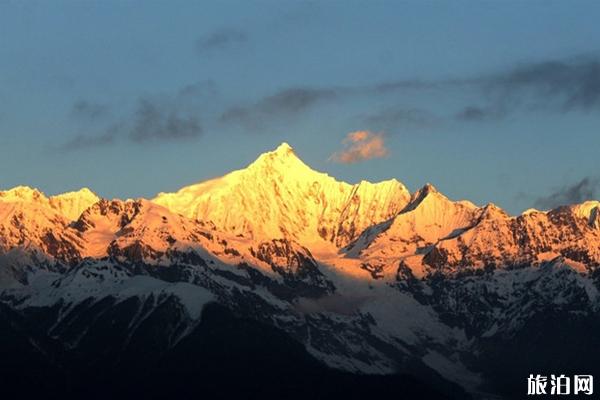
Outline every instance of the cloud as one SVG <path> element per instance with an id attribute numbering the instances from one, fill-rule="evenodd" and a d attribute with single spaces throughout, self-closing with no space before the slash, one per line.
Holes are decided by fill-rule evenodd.
<path id="1" fill-rule="evenodd" d="M 490 88 L 505 96 L 517 96 L 528 94 L 534 102 L 544 106 L 558 106 L 561 111 L 565 112 L 575 110 L 589 111 L 600 107 L 600 60 L 587 58 L 579 59 L 535 63 L 518 67 L 507 73 L 492 77 L 489 82 Z"/>
<path id="2" fill-rule="evenodd" d="M 287 113 L 296 113 L 304 110 L 321 100 L 334 98 L 336 95 L 335 89 L 318 89 L 310 88 L 297 87 L 293 88 L 287 89 L 278 92 L 273 95 L 267 97 L 257 105 L 264 112 Z"/>
<path id="3" fill-rule="evenodd" d="M 220 114 L 219 122 L 239 124 L 250 130 L 259 130 L 272 123 L 303 114 L 316 105 L 328 101 L 352 101 L 359 97 L 372 98 L 392 98 L 397 101 L 397 97 L 415 93 L 426 96 L 448 96 L 457 98 L 458 110 L 450 118 L 463 122 L 476 122 L 501 119 L 518 112 L 526 113 L 531 112 L 562 113 L 574 111 L 592 112 L 600 109 L 600 60 L 592 57 L 586 57 L 523 64 L 494 73 L 463 77 L 432 80 L 415 79 L 393 80 L 366 85 L 348 86 L 327 86 L 321 87 L 299 86 L 286 88 L 252 102 L 230 107 Z M 437 116 L 430 110 L 413 105 L 390 107 L 363 117 L 366 124 L 377 129 L 386 130 L 407 125 L 419 127 L 442 122 L 447 118 Z M 464 95 L 477 97 L 477 105 L 465 103 Z"/>
<path id="4" fill-rule="evenodd" d="M 220 118 L 220 122 L 225 123 L 236 123 L 251 129 L 257 129 L 262 128 L 268 122 L 285 117 L 291 117 L 303 113 L 318 103 L 327 100 L 335 99 L 338 93 L 335 88 L 330 88 L 290 87 L 267 96 L 251 104 L 231 107 L 222 114 Z"/>
<path id="5" fill-rule="evenodd" d="M 331 155 L 329 159 L 332 161 L 345 164 L 355 163 L 364 161 L 375 158 L 382 158 L 387 156 L 389 152 L 385 146 L 384 139 L 382 134 L 374 133 L 367 131 L 356 131 L 348 134 L 342 142 L 343 146 L 342 150 Z"/>
<path id="6" fill-rule="evenodd" d="M 107 105 L 88 101 L 81 99 L 76 101 L 73 105 L 71 112 L 71 116 L 76 119 L 91 121 L 95 121 L 103 118 L 109 115 L 109 108 Z"/>
<path id="7" fill-rule="evenodd" d="M 455 114 L 455 118 L 460 121 L 471 122 L 478 122 L 497 119 L 503 118 L 507 114 L 506 110 L 499 108 L 494 108 L 474 106 L 467 106 Z"/>
<path id="8" fill-rule="evenodd" d="M 498 119 L 519 112 L 541 112 L 550 113 L 585 112 L 600 111 L 600 59 L 588 57 L 582 57 L 559 60 L 523 64 L 498 73 L 454 81 L 453 85 L 464 91 L 467 87 L 478 90 L 485 105 L 481 106 L 466 106 L 455 115 L 456 119 L 464 121 L 479 121 L 493 118 Z"/>
<path id="9" fill-rule="evenodd" d="M 213 81 L 209 80 L 208 81 L 204 81 L 188 84 L 182 87 L 177 93 L 176 97 L 180 100 L 186 101 L 192 99 L 192 100 L 203 99 L 213 99 L 217 94 L 217 89 L 216 85 Z"/>
<path id="10" fill-rule="evenodd" d="M 113 129 L 109 129 L 109 130 L 99 135 L 85 135 L 81 134 L 77 135 L 66 142 L 64 144 L 60 145 L 58 149 L 61 151 L 72 151 L 91 148 L 100 147 L 110 145 L 114 143 L 116 138 L 116 131 Z"/>
<path id="11" fill-rule="evenodd" d="M 468 121 L 477 121 L 481 120 L 486 119 L 489 113 L 482 108 L 474 106 L 467 106 L 456 114 L 457 119 Z"/>
<path id="12" fill-rule="evenodd" d="M 437 118 L 431 112 L 417 108 L 388 108 L 376 113 L 367 116 L 364 120 L 367 125 L 371 127 L 375 127 L 379 129 L 390 130 L 397 127 L 421 127 L 430 125 L 436 122 Z"/>
<path id="13" fill-rule="evenodd" d="M 592 56 L 524 64 L 491 74 L 459 78 L 433 80 L 407 79 L 352 86 L 294 86 L 285 88 L 253 101 L 226 107 L 217 112 L 219 123 L 239 125 L 251 131 L 260 131 L 274 124 L 290 121 L 304 115 L 317 106 L 338 100 L 346 102 L 362 97 L 369 98 L 375 97 L 388 98 L 397 103 L 397 97 L 415 93 L 428 96 L 458 96 L 458 110 L 450 118 L 463 122 L 474 122 L 500 119 L 517 112 L 564 112 L 578 111 L 589 112 L 600 110 L 600 61 Z M 108 126 L 121 126 L 118 132 L 109 132 L 112 128 L 96 129 L 97 135 L 77 135 L 60 147 L 64 149 L 79 149 L 110 144 L 122 139 L 137 143 L 190 140 L 202 135 L 203 125 L 198 113 L 214 98 L 216 91 L 213 82 L 201 82 L 188 85 L 173 93 L 159 96 L 144 96 L 139 99 L 129 114 L 111 118 L 111 109 L 106 105 L 83 99 L 76 101 L 71 110 L 71 117 L 87 122 L 104 123 Z M 388 107 L 359 117 L 369 128 L 388 132 L 400 127 L 420 128 L 444 122 L 447 118 L 437 116 L 430 110 L 409 104 L 401 107 Z M 200 39 L 197 45 L 204 50 L 246 41 L 248 37 L 242 32 L 230 29 L 222 29 Z M 349 146 L 356 149 L 353 154 L 348 148 L 332 159 L 342 163 L 355 159 L 362 160 L 360 148 L 371 149 L 384 139 L 375 139 L 374 143 Z M 474 104 L 464 103 L 464 94 L 479 97 Z"/>
<path id="14" fill-rule="evenodd" d="M 202 129 L 199 118 L 193 115 L 186 115 L 181 113 L 176 109 L 171 109 L 149 99 L 140 99 L 136 110 L 134 114 L 134 124 L 129 134 L 129 138 L 136 143 L 142 143 L 150 141 L 174 141 L 195 138 L 201 135 Z"/>
<path id="15" fill-rule="evenodd" d="M 597 195 L 600 194 L 600 178 L 596 177 L 586 177 L 574 184 L 565 186 L 546 196 L 541 197 L 537 199 L 534 206 L 540 209 L 551 209 L 563 205 L 579 203 L 596 198 Z"/>
<path id="16" fill-rule="evenodd" d="M 600 58 L 593 56 L 526 63 L 494 73 L 461 78 L 430 80 L 413 79 L 384 82 L 366 87 L 353 89 L 348 93 L 360 95 L 379 95 L 400 94 L 412 91 L 432 94 L 442 90 L 447 95 L 475 94 L 480 97 L 482 105 L 477 106 L 466 104 L 459 109 L 454 116 L 456 120 L 469 122 L 503 118 L 512 113 L 540 111 L 548 113 L 587 112 L 600 111 Z M 391 109 L 374 116 L 374 122 L 381 124 L 387 122 L 391 124 L 409 122 L 413 116 L 406 110 L 400 110 L 396 113 Z"/>
<path id="17" fill-rule="evenodd" d="M 462 94 L 475 92 L 480 98 L 483 104 L 478 106 L 464 105 L 455 115 L 456 119 L 462 121 L 478 121 L 503 118 L 512 113 L 539 111 L 551 113 L 584 112 L 600 111 L 600 59 L 595 56 L 582 57 L 526 63 L 494 73 L 470 77 L 435 80 L 421 80 L 417 79 L 385 82 L 364 89 L 363 93 L 380 94 L 399 93 L 411 90 L 421 92 L 441 90 L 448 94 Z"/>
<path id="18" fill-rule="evenodd" d="M 240 30 L 231 28 L 222 28 L 200 38 L 196 41 L 196 48 L 199 53 L 203 54 L 212 51 L 221 49 L 236 44 L 245 43 L 248 39 L 248 35 L 244 32 Z"/>
<path id="19" fill-rule="evenodd" d="M 204 105 L 210 99 L 214 99 L 217 89 L 212 81 L 189 84 L 174 92 L 175 93 L 150 96 L 148 95 L 139 97 L 133 108 L 119 117 L 107 122 L 103 130 L 96 125 L 94 134 L 77 134 L 58 147 L 62 151 L 72 151 L 110 145 L 122 140 L 137 144 L 142 144 L 154 142 L 179 142 L 192 140 L 199 137 L 203 134 L 203 126 L 199 115 Z M 80 99 L 73 108 L 88 118 L 94 117 L 102 108 L 96 107 L 93 103 Z"/>
<path id="20" fill-rule="evenodd" d="M 436 89 L 443 89 L 449 86 L 457 86 L 466 83 L 462 80 L 439 80 L 435 81 L 433 80 L 429 81 L 420 79 L 407 79 L 403 80 L 397 80 L 379 83 L 371 86 L 363 87 L 361 91 L 365 94 L 382 94 L 395 93 L 405 91 L 420 91 Z"/>
<path id="21" fill-rule="evenodd" d="M 379 83 L 364 91 L 376 94 L 396 93 L 411 90 L 421 92 L 435 90 L 457 90 L 463 93 L 473 89 L 478 90 L 489 103 L 486 107 L 466 106 L 456 114 L 457 118 L 465 120 L 477 120 L 490 117 L 503 117 L 510 111 L 520 110 L 525 111 L 537 110 L 565 112 L 574 111 L 600 111 L 600 59 L 596 56 L 587 56 L 525 63 L 494 73 L 469 77 L 434 80 L 412 79 Z"/>

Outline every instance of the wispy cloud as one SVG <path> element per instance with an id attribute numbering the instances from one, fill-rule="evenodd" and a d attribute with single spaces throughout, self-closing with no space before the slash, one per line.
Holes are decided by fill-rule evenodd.
<path id="1" fill-rule="evenodd" d="M 458 120 L 468 122 L 477 122 L 500 119 L 506 116 L 507 112 L 502 108 L 497 107 L 493 108 L 476 106 L 467 106 L 455 114 L 455 118 Z"/>
<path id="2" fill-rule="evenodd" d="M 101 129 L 96 126 L 95 133 L 75 135 L 57 148 L 62 151 L 72 151 L 107 146 L 122 140 L 135 144 L 142 144 L 156 142 L 179 142 L 193 140 L 203 135 L 203 125 L 199 115 L 203 104 L 210 98 L 214 98 L 216 91 L 213 82 L 201 82 L 187 85 L 172 94 L 140 96 L 131 111 L 117 118 L 102 118 L 106 123 L 105 128 Z M 94 103 L 79 99 L 72 108 L 88 118 L 94 117 L 104 109 Z"/>
<path id="3" fill-rule="evenodd" d="M 364 122 L 370 127 L 383 130 L 389 131 L 399 127 L 408 127 L 412 128 L 428 126 L 435 123 L 438 118 L 433 114 L 426 110 L 417 108 L 393 107 L 391 108 L 387 108 L 369 115 L 364 118 Z"/>
<path id="4" fill-rule="evenodd" d="M 499 119 L 518 113 L 541 112 L 551 114 L 561 114 L 571 112 L 600 112 L 600 60 L 596 57 L 581 57 L 524 64 L 499 72 L 461 80 L 453 81 L 452 85 L 459 90 L 474 89 L 480 93 L 480 105 L 466 105 L 454 115 L 457 120 L 471 122 Z"/>
<path id="5" fill-rule="evenodd" d="M 549 195 L 538 198 L 535 203 L 535 208 L 546 209 L 550 209 L 558 206 L 583 202 L 583 201 L 595 199 L 598 194 L 600 194 L 600 178 L 596 177 L 586 177 L 579 181 L 570 185 L 566 185 L 558 189 Z"/>
<path id="6" fill-rule="evenodd" d="M 142 143 L 152 141 L 175 141 L 196 138 L 202 134 L 202 127 L 199 118 L 195 115 L 183 113 L 174 108 L 160 104 L 149 99 L 140 99 L 136 110 L 134 113 L 134 123 L 129 133 L 129 137 L 133 142 Z"/>
<path id="7" fill-rule="evenodd" d="M 481 80 L 481 85 L 502 100 L 517 103 L 536 108 L 552 109 L 562 112 L 566 112 L 575 110 L 584 111 L 600 110 L 600 60 L 588 57 L 526 64 L 515 68 L 507 72 L 490 76 Z"/>
<path id="8" fill-rule="evenodd" d="M 346 164 L 361 162 L 375 158 L 382 158 L 387 156 L 389 152 L 385 146 L 383 134 L 377 133 L 373 133 L 369 131 L 356 131 L 348 134 L 342 142 L 343 149 L 332 154 L 329 159 L 335 162 Z"/>
<path id="9" fill-rule="evenodd" d="M 502 117 L 513 111 L 546 111 L 550 112 L 591 111 L 600 111 L 600 59 L 596 56 L 586 56 L 525 63 L 498 72 L 469 77 L 426 81 L 418 79 L 384 82 L 369 88 L 370 92 L 380 94 L 410 90 L 423 92 L 433 90 L 457 91 L 461 92 L 473 90 L 479 91 L 485 106 L 466 105 L 456 114 L 457 118 L 467 120 L 478 120 L 490 117 Z"/>
<path id="10" fill-rule="evenodd" d="M 337 101 L 351 102 L 360 97 L 389 99 L 398 105 L 398 96 L 404 96 L 403 106 L 389 106 L 369 111 L 357 116 L 369 129 L 391 132 L 401 127 L 421 128 L 446 122 L 450 119 L 462 122 L 474 122 L 498 120 L 516 113 L 538 112 L 555 113 L 600 111 L 600 60 L 596 57 L 582 57 L 525 64 L 494 73 L 468 77 L 434 80 L 408 79 L 353 86 L 297 86 L 287 87 L 250 102 L 225 106 L 215 121 L 225 125 L 238 125 L 250 131 L 259 132 L 278 124 L 291 122 L 306 115 L 317 107 Z M 204 130 L 199 115 L 198 99 L 214 93 L 214 85 L 195 84 L 184 87 L 174 94 L 158 97 L 142 96 L 130 114 L 109 122 L 109 106 L 83 99 L 77 100 L 70 114 L 81 120 L 106 122 L 107 126 L 118 125 L 122 127 L 118 134 L 108 134 L 108 129 L 99 132 L 97 136 L 81 135 L 71 138 L 65 148 L 76 149 L 108 144 L 124 139 L 137 143 L 189 140 L 200 136 Z M 458 109 L 448 117 L 440 115 L 429 109 L 406 101 L 411 93 L 422 99 L 428 96 L 455 96 Z M 209 49 L 247 40 L 247 35 L 236 30 L 224 29 L 203 37 L 199 42 L 200 48 Z M 467 93 L 470 102 L 462 100 Z"/>
<path id="11" fill-rule="evenodd" d="M 116 139 L 116 132 L 113 130 L 109 130 L 99 135 L 88 135 L 80 134 L 75 136 L 64 143 L 57 148 L 61 151 L 72 151 L 106 146 L 114 143 Z"/>
<path id="12" fill-rule="evenodd" d="M 244 43 L 248 40 L 248 34 L 242 31 L 234 28 L 221 28 L 198 39 L 196 43 L 196 48 L 198 52 L 202 54 L 232 46 L 232 45 Z"/>
<path id="13" fill-rule="evenodd" d="M 406 79 L 402 80 L 394 80 L 378 83 L 373 85 L 365 86 L 359 89 L 358 93 L 367 94 L 384 94 L 408 91 L 422 91 L 429 90 L 444 89 L 450 86 L 458 86 L 466 84 L 465 80 L 453 80 L 455 79 L 447 80 L 433 80 L 411 79 Z"/>
<path id="14" fill-rule="evenodd" d="M 348 86 L 298 86 L 285 88 L 255 101 L 229 107 L 220 115 L 219 122 L 238 124 L 250 130 L 260 130 L 270 124 L 301 115 L 311 110 L 316 105 L 334 101 L 352 102 L 358 98 L 390 98 L 396 103 L 399 97 L 417 93 L 421 99 L 427 96 L 440 96 L 455 98 L 458 109 L 450 117 L 438 116 L 432 110 L 411 103 L 398 107 L 387 107 L 362 114 L 362 122 L 373 129 L 389 131 L 402 126 L 423 127 L 454 119 L 460 122 L 477 122 L 503 119 L 512 114 L 534 112 L 555 113 L 600 111 L 600 59 L 592 57 L 522 64 L 499 72 L 474 76 L 432 80 L 415 79 L 393 80 L 366 85 Z M 470 102 L 464 100 L 464 95 L 468 95 Z"/>
<path id="15" fill-rule="evenodd" d="M 109 114 L 109 108 L 107 105 L 86 100 L 82 99 L 78 99 L 73 105 L 71 112 L 71 116 L 76 119 L 79 119 L 89 121 L 96 121 L 103 118 L 107 117 Z"/>
<path id="16" fill-rule="evenodd" d="M 337 95 L 337 90 L 333 88 L 292 87 L 277 92 L 261 99 L 254 103 L 245 105 L 232 107 L 225 111 L 220 117 L 220 121 L 224 123 L 235 123 L 251 129 L 258 129 L 274 119 L 287 118 L 297 115 L 306 111 L 318 103 L 327 100 L 334 99 Z"/>

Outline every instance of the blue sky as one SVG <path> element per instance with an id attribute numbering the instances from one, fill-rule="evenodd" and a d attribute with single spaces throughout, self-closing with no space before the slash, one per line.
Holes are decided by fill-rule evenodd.
<path id="1" fill-rule="evenodd" d="M 345 181 L 399 179 L 413 191 L 429 181 L 453 199 L 467 198 L 481 205 L 491 201 L 513 213 L 532 207 L 599 196 L 600 107 L 600 3 L 593 1 L 342 1 L 314 2 L 276 1 L 0 1 L 0 188 L 26 184 L 51 194 L 87 186 L 104 197 L 148 197 L 243 167 L 260 154 L 286 140 L 309 165 Z M 347 133 L 365 130 L 382 136 L 388 155 L 350 164 L 336 162 L 330 155 L 341 150 Z"/>

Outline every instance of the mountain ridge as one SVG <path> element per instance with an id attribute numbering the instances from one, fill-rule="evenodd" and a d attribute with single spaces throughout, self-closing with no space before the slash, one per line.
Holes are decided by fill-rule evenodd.
<path id="1" fill-rule="evenodd" d="M 269 237 L 288 237 L 307 240 L 318 238 L 340 245 L 346 243 L 370 225 L 391 216 L 407 204 L 410 194 L 404 185 L 395 179 L 374 183 L 363 181 L 353 185 L 338 181 L 326 174 L 312 170 L 296 156 L 290 145 L 284 143 L 274 150 L 261 155 L 245 169 L 235 171 L 218 178 L 185 187 L 174 193 L 161 193 L 151 200 L 187 217 L 212 222 L 226 231 L 241 235 Z"/>
<path id="2" fill-rule="evenodd" d="M 512 216 L 492 203 L 480 207 L 468 201 L 452 201 L 429 183 L 412 194 L 398 181 L 345 183 L 311 169 L 298 159 L 289 145 L 261 155 L 248 168 L 153 199 L 103 200 L 87 189 L 50 197 L 27 186 L 0 192 L 0 303 L 18 326 L 27 321 L 43 354 L 54 354 L 56 345 L 69 358 L 81 356 L 87 365 L 101 360 L 109 369 L 120 362 L 119 354 L 125 350 L 137 354 L 148 347 L 166 355 L 197 330 L 208 303 L 217 303 L 236 315 L 283 331 L 329 368 L 360 374 L 409 374 L 444 388 L 451 381 L 476 394 L 493 390 L 519 392 L 519 386 L 503 388 L 498 376 L 521 383 L 527 364 L 515 364 L 518 357 L 506 356 L 497 349 L 508 349 L 507 354 L 521 354 L 542 331 L 545 344 L 578 334 L 572 327 L 600 326 L 600 202 L 593 201 Z M 586 355 L 586 366 L 592 371 L 599 356 L 595 340 L 573 341 L 567 352 L 554 347 L 551 354 L 565 366 L 573 368 L 573 350 Z M 550 362 L 534 364 L 541 373 L 554 365 Z M 498 372 L 499 359 L 507 370 Z"/>
<path id="3" fill-rule="evenodd" d="M 373 183 L 366 181 L 350 184 L 313 170 L 301 161 L 289 144 L 283 143 L 274 150 L 262 154 L 246 168 L 206 181 L 184 187 L 173 193 L 160 193 L 152 200 L 104 200 L 87 188 L 48 197 L 39 190 L 23 186 L 0 192 L 0 214 L 4 223 L 0 224 L 1 244 L 5 250 L 30 243 L 54 257 L 79 258 L 106 256 L 112 241 L 118 239 L 119 233 L 130 221 L 128 216 L 120 215 L 121 220 L 109 223 L 110 207 L 117 209 L 156 205 L 164 208 L 175 216 L 162 212 L 162 218 L 179 219 L 179 226 L 190 226 L 200 222 L 230 241 L 254 243 L 255 248 L 272 240 L 283 239 L 311 249 L 335 266 L 347 263 L 340 258 L 367 259 L 367 264 L 377 264 L 376 269 L 383 270 L 409 256 L 420 262 L 419 273 L 429 268 L 423 254 L 433 249 L 454 254 L 462 252 L 466 242 L 473 243 L 481 242 L 497 253 L 498 243 L 519 247 L 511 237 L 519 234 L 518 229 L 531 229 L 528 221 L 547 221 L 558 230 L 552 219 L 564 214 L 572 217 L 578 233 L 590 228 L 583 240 L 594 244 L 600 225 L 600 202 L 593 200 L 548 211 L 529 210 L 517 216 L 511 216 L 492 203 L 480 208 L 467 200 L 453 202 L 428 183 L 412 194 L 396 179 Z M 87 223 L 81 218 L 99 205 L 104 208 L 92 230 L 80 231 L 72 228 Z M 524 258 L 531 262 L 541 262 L 552 254 L 565 256 L 564 252 L 552 250 L 559 245 L 543 245 L 533 253 L 546 255 Z M 576 263 L 600 261 L 600 256 L 588 251 L 584 254 L 571 255 Z M 502 260 L 496 255 L 495 262 L 510 262 L 523 258 L 518 251 L 512 250 L 514 260 Z M 479 256 L 490 261 L 491 253 L 479 249 Z M 537 237 L 548 235 L 550 230 L 536 232 Z M 506 227 L 501 237 L 497 231 L 500 225 Z M 95 225 L 112 224 L 101 229 Z M 455 242 L 453 251 L 447 246 Z"/>

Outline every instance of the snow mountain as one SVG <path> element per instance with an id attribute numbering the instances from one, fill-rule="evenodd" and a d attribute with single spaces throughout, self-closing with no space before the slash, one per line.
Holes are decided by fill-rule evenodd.
<path id="1" fill-rule="evenodd" d="M 368 227 L 392 217 L 408 204 L 410 194 L 405 186 L 396 180 L 392 180 L 373 184 L 365 181 L 353 185 L 337 181 L 326 174 L 314 171 L 301 161 L 288 144 L 284 143 L 273 151 L 263 154 L 245 169 L 230 173 L 222 177 L 186 187 L 175 193 L 161 193 L 152 201 L 186 217 L 213 223 L 221 230 L 256 240 L 287 238 L 315 244 L 321 241 L 330 242 L 339 247 L 346 244 Z"/>
<path id="2" fill-rule="evenodd" d="M 1 376 L 13 383 L 18 381 L 17 366 L 26 357 L 45 371 L 38 385 L 90 380 L 109 381 L 121 388 L 138 379 L 164 390 L 159 377 L 180 380 L 198 370 L 221 379 L 235 363 L 224 356 L 253 361 L 235 376 L 254 386 L 260 381 L 268 391 L 275 388 L 247 370 L 262 371 L 291 387 L 299 386 L 282 372 L 292 367 L 307 385 L 331 394 L 339 382 L 361 382 L 347 388 L 352 394 L 368 389 L 371 394 L 399 384 L 409 394 L 432 390 L 431 398 L 515 398 L 523 395 L 522 383 L 530 373 L 593 373 L 598 367 L 600 327 L 599 273 L 600 257 L 600 202 L 594 200 L 545 211 L 530 210 L 514 217 L 492 204 L 479 206 L 467 201 L 452 201 L 429 184 L 412 194 L 397 180 L 349 184 L 310 169 L 286 143 L 262 155 L 246 168 L 148 200 L 102 199 L 87 189 L 50 197 L 33 188 L 19 187 L 0 193 L 0 329 L 8 338 Z M 188 358 L 189 353 L 210 361 L 210 365 Z M 79 395 L 90 388 L 76 385 L 70 388 Z M 226 341 L 237 349 L 232 353 L 220 346 Z M 288 351 L 294 366 L 280 356 Z"/>

